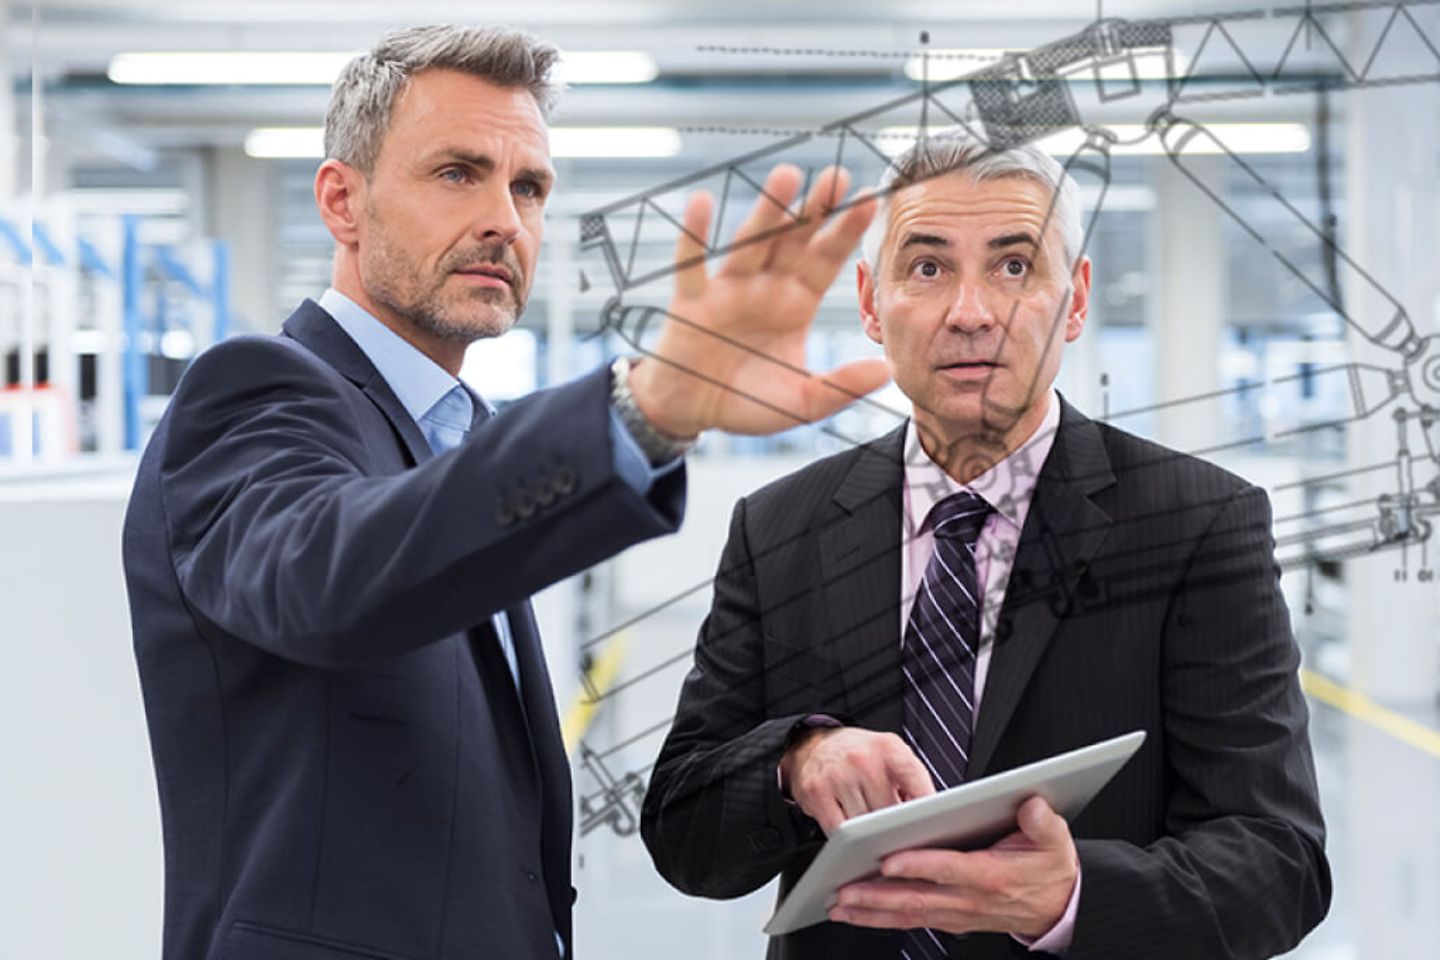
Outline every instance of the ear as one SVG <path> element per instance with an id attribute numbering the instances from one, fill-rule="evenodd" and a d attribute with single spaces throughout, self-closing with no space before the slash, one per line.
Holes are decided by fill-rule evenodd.
<path id="1" fill-rule="evenodd" d="M 1082 257 L 1072 273 L 1072 287 L 1070 308 L 1066 319 L 1065 334 L 1065 342 L 1072 342 L 1080 336 L 1087 318 L 1091 286 L 1091 260 L 1087 257 Z"/>
<path id="2" fill-rule="evenodd" d="M 315 197 L 320 216 L 337 243 L 347 247 L 357 244 L 363 199 L 364 177 L 357 170 L 338 160 L 328 158 L 317 170 L 314 187 Z"/>
<path id="3" fill-rule="evenodd" d="M 869 264 L 863 260 L 857 263 L 857 278 L 859 309 L 862 321 L 862 327 L 866 335 L 877 344 L 883 344 L 882 328 L 876 307 L 876 286 L 873 272 Z"/>

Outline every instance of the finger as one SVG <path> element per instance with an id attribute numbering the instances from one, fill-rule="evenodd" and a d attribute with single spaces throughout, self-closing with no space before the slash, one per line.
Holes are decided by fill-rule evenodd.
<path id="1" fill-rule="evenodd" d="M 934 849 L 918 849 L 900 852 L 885 858 L 881 865 L 881 875 L 887 879 L 920 881 L 951 886 L 968 886 L 973 880 L 975 865 L 969 855 L 957 851 Z"/>
<path id="2" fill-rule="evenodd" d="M 706 191 L 701 190 L 693 194 L 687 203 L 684 216 L 684 227 L 677 240 L 675 252 L 675 267 L 676 271 L 675 290 L 677 297 L 692 298 L 700 296 L 704 292 L 706 281 L 705 259 L 707 251 L 705 239 L 709 234 L 714 198 Z"/>
<path id="3" fill-rule="evenodd" d="M 994 851 L 1024 852 L 1036 850 L 1036 844 L 1025 836 L 1023 832 L 1016 830 L 991 845 L 988 849 Z"/>
<path id="4" fill-rule="evenodd" d="M 759 271 L 767 261 L 782 234 L 777 232 L 782 227 L 795 222 L 787 208 L 798 192 L 801 176 L 799 169 L 789 164 L 780 164 L 770 172 L 764 184 L 764 191 L 757 199 L 751 211 L 736 233 L 731 251 L 722 268 L 725 273 L 737 276 L 749 275 Z"/>
<path id="5" fill-rule="evenodd" d="M 801 210 L 801 222 L 778 237 L 767 268 L 775 272 L 788 272 L 803 259 L 808 243 L 849 189 L 850 175 L 842 168 L 832 166 L 825 169 L 817 178 Z"/>
<path id="6" fill-rule="evenodd" d="M 880 388 L 891 378 L 888 363 L 880 358 L 869 358 L 848 363 L 823 375 L 810 375 L 801 383 L 801 395 L 798 412 L 809 423 L 831 415 L 860 398 Z"/>
<path id="7" fill-rule="evenodd" d="M 870 808 L 866 799 L 863 788 L 858 782 L 847 782 L 836 785 L 835 792 L 836 800 L 844 812 L 845 819 L 849 819 L 867 812 Z"/>
<path id="8" fill-rule="evenodd" d="M 867 812 L 882 809 L 896 804 L 901 801 L 890 779 L 887 766 L 883 763 L 877 763 L 873 769 L 862 776 L 860 785 L 867 805 Z"/>
<path id="9" fill-rule="evenodd" d="M 901 740 L 891 756 L 890 771 L 892 779 L 903 799 L 916 799 L 936 793 L 934 783 L 928 771 L 907 744 Z"/>
<path id="10" fill-rule="evenodd" d="M 868 910 L 854 907 L 848 908 L 837 906 L 830 908 L 828 918 L 834 922 L 875 929 L 918 929 L 927 925 L 923 922 L 904 914 L 887 911 Z"/>
<path id="11" fill-rule="evenodd" d="M 1020 808 L 1017 819 L 1021 833 L 1038 847 L 1050 849 L 1065 846 L 1069 839 L 1069 831 L 1067 822 L 1058 815 L 1043 797 L 1035 796 L 1027 800 Z"/>
<path id="12" fill-rule="evenodd" d="M 846 819 L 844 811 L 837 801 L 832 798 L 821 804 L 815 812 L 811 814 L 827 837 L 833 833 Z"/>
<path id="13" fill-rule="evenodd" d="M 810 240 L 803 259 L 797 266 L 795 272 L 808 289 L 817 294 L 824 294 L 859 243 L 875 214 L 877 206 L 873 190 L 860 192 L 843 212 L 833 216 Z"/>
<path id="14" fill-rule="evenodd" d="M 921 882 L 884 880 L 848 884 L 837 890 L 837 901 L 834 908 L 854 918 L 846 921 L 857 925 L 878 926 L 900 929 L 927 926 L 927 920 L 937 905 L 936 898 L 939 893 L 931 884 Z"/>

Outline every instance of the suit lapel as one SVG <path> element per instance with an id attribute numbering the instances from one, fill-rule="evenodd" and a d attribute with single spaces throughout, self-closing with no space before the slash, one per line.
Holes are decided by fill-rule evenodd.
<path id="1" fill-rule="evenodd" d="M 386 417 L 409 455 L 412 465 L 428 461 L 434 454 L 418 426 L 388 384 L 358 346 L 327 312 L 307 298 L 283 325 L 284 333 L 303 344 L 333 367 L 363 391 Z"/>
<path id="2" fill-rule="evenodd" d="M 435 455 L 417 424 L 364 353 L 332 317 L 317 304 L 307 298 L 284 324 L 284 333 L 305 345 L 358 387 L 373 401 L 391 424 L 414 466 L 429 461 Z M 493 630 L 476 628 L 468 632 L 478 658 L 492 669 L 498 664 L 503 670 L 506 682 L 498 693 L 518 713 L 533 735 L 534 718 L 554 729 L 555 710 L 533 620 L 527 603 L 506 611 L 515 645 L 520 678 L 520 691 L 516 692 Z M 475 404 L 472 429 L 490 415 L 479 397 L 470 391 Z M 532 766 L 538 763 L 531 740 L 529 749 Z"/>
<path id="3" fill-rule="evenodd" d="M 1036 666 L 1071 601 L 1092 557 L 1108 535 L 1111 519 L 1089 496 L 1115 482 L 1097 425 L 1062 400 L 1061 418 L 1054 445 L 1041 471 L 1017 549 L 1016 558 L 997 623 L 993 650 L 973 739 L 967 778 L 983 776 Z"/>
<path id="4" fill-rule="evenodd" d="M 904 426 L 859 449 L 833 498 L 841 514 L 823 530 L 819 539 L 820 558 L 833 653 L 840 669 L 849 712 L 856 723 L 873 729 L 899 731 L 903 712 L 900 693 L 899 631 L 901 496 L 903 477 L 902 453 Z"/>

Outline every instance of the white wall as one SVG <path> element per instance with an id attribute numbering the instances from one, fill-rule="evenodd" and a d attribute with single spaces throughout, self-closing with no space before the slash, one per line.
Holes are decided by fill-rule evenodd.
<path id="1" fill-rule="evenodd" d="M 0 678 L 0 729 L 4 744 L 0 807 L 0 957 L 152 959 L 160 954 L 162 859 L 156 791 L 130 637 L 120 558 L 120 539 L 125 481 L 72 490 L 65 485 L 0 486 L 0 642 L 7 656 Z"/>

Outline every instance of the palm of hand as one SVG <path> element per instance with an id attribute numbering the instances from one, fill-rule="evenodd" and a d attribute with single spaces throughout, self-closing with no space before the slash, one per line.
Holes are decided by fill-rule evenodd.
<path id="1" fill-rule="evenodd" d="M 830 201 L 845 194 L 844 172 L 829 170 L 819 176 L 797 220 L 785 208 L 798 192 L 799 171 L 781 166 L 767 179 L 765 192 L 739 230 L 722 267 L 711 277 L 705 272 L 705 248 L 695 239 L 709 235 L 712 202 L 702 193 L 691 199 L 676 256 L 676 287 L 659 338 L 650 354 L 661 363 L 648 366 L 642 409 L 664 430 L 685 437 L 713 427 L 744 434 L 770 433 L 825 417 L 884 383 L 889 373 L 879 358 L 853 362 L 819 377 L 805 370 L 806 335 L 824 294 L 858 242 L 874 213 L 874 202 L 858 202 L 830 216 Z"/>

